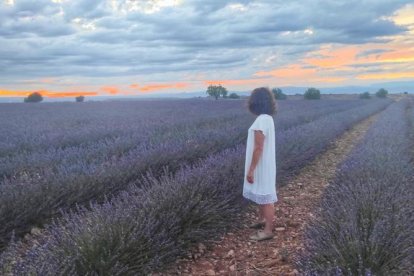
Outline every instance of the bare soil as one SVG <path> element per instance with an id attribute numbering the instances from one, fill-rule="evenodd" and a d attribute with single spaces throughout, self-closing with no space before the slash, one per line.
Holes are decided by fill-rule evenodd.
<path id="1" fill-rule="evenodd" d="M 275 205 L 275 227 L 274 231 L 276 235 L 273 240 L 258 242 L 249 241 L 249 236 L 256 230 L 248 229 L 249 225 L 257 220 L 257 213 L 253 205 L 248 211 L 247 219 L 244 223 L 245 228 L 225 235 L 217 242 L 211 242 L 199 245 L 188 253 L 188 258 L 179 259 L 171 268 L 164 272 L 156 275 L 292 275 L 300 275 L 295 268 L 295 256 L 303 250 L 303 233 L 307 224 L 314 216 L 313 212 L 317 205 L 325 188 L 334 176 L 338 166 L 347 156 L 350 151 L 364 135 L 371 123 L 375 120 L 376 116 L 374 115 L 356 125 L 335 141 L 327 151 L 319 156 L 311 163 L 300 171 L 298 175 L 287 182 L 282 188 L 278 189 L 278 196 L 279 200 Z"/>

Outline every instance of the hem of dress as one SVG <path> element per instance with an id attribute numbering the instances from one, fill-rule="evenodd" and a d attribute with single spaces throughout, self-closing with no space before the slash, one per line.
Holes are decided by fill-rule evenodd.
<path id="1" fill-rule="evenodd" d="M 252 201 L 258 204 L 269 204 L 274 203 L 278 201 L 277 196 L 274 194 L 267 194 L 263 195 L 259 194 L 255 194 L 251 192 L 247 191 L 243 191 L 243 197 Z"/>

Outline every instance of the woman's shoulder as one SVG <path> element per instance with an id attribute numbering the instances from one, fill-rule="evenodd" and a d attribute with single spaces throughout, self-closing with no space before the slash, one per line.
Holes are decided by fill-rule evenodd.
<path id="1" fill-rule="evenodd" d="M 256 118 L 259 120 L 267 121 L 272 122 L 273 122 L 273 116 L 266 114 L 261 114 Z"/>
<path id="2" fill-rule="evenodd" d="M 265 114 L 261 114 L 259 115 L 258 115 L 253 124 L 251 128 L 259 127 L 260 128 L 270 128 L 274 123 L 273 118 L 271 115 Z"/>

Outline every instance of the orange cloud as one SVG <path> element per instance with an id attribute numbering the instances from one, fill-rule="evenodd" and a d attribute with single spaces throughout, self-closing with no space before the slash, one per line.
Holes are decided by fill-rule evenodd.
<path id="1" fill-rule="evenodd" d="M 30 91 L 22 91 L 4 90 L 0 89 L 0 96 L 3 97 L 25 97 L 34 92 L 39 92 L 42 96 L 50 98 L 74 97 L 81 95 L 86 96 L 95 96 L 98 94 L 95 92 L 83 92 L 79 91 L 75 92 L 57 92 L 44 90 Z"/>
<path id="2" fill-rule="evenodd" d="M 304 63 L 305 62 L 311 65 L 325 68 L 332 67 L 337 67 L 346 65 L 355 60 L 359 50 L 355 47 L 348 46 L 350 47 L 345 47 L 337 49 L 332 49 L 328 48 L 322 49 L 312 54 L 318 55 L 323 57 L 314 58 L 310 58 L 304 59 Z"/>
<path id="3" fill-rule="evenodd" d="M 113 86 L 105 86 L 101 88 L 101 90 L 106 92 L 112 95 L 115 95 L 119 93 L 119 89 L 117 87 Z"/>
<path id="4" fill-rule="evenodd" d="M 316 72 L 316 69 L 312 68 L 303 68 L 301 65 L 297 64 L 292 64 L 285 68 L 277 69 L 269 71 L 260 71 L 255 73 L 254 76 L 263 77 L 267 77 L 286 78 L 301 78 L 314 76 Z"/>
<path id="5" fill-rule="evenodd" d="M 409 65 L 414 62 L 414 49 L 408 45 L 404 45 L 399 43 L 392 43 L 385 45 L 368 44 L 364 45 L 337 47 L 331 45 L 325 46 L 316 51 L 309 53 L 303 62 L 317 68 L 313 72 L 312 69 L 305 70 L 299 66 L 294 65 L 284 70 L 276 70 L 269 72 L 259 72 L 255 74 L 261 76 L 266 75 L 284 78 L 294 77 L 310 82 L 339 82 L 347 80 L 339 76 L 333 76 L 332 74 L 328 77 L 322 75 L 328 68 L 335 75 L 335 71 L 348 72 L 352 72 L 352 74 L 358 74 L 359 69 L 354 66 L 360 64 L 375 64 L 382 69 L 380 73 L 372 73 L 366 74 L 362 73 L 355 78 L 362 80 L 398 79 L 413 78 L 412 70 L 406 68 L 405 64 Z M 390 63 L 397 63 L 402 65 L 389 66 Z M 373 51 L 372 54 L 367 54 L 373 49 L 378 51 Z"/>
<path id="6" fill-rule="evenodd" d="M 378 62 L 391 63 L 389 62 L 395 63 L 393 62 L 397 63 L 414 62 L 414 50 L 408 49 L 396 49 L 395 51 L 389 52 L 383 54 L 378 58 Z"/>
<path id="7" fill-rule="evenodd" d="M 412 72 L 406 72 L 388 73 L 370 74 L 366 74 L 357 76 L 357 78 L 363 80 L 382 79 L 391 79 L 410 78 L 414 78 L 414 71 L 410 71 Z"/>
<path id="8" fill-rule="evenodd" d="M 51 98 L 55 98 L 70 97 L 74 97 L 82 95 L 83 96 L 95 96 L 99 94 L 95 92 L 82 92 L 78 91 L 80 92 L 48 92 L 43 94 L 41 93 L 44 96 Z"/>
<path id="9" fill-rule="evenodd" d="M 130 87 L 138 89 L 141 92 L 146 93 L 164 89 L 180 89 L 184 88 L 188 86 L 188 84 L 186 83 L 178 82 L 180 83 L 176 83 L 156 84 L 151 84 L 143 86 L 140 87 L 139 85 L 135 84 L 131 85 Z"/>
<path id="10" fill-rule="evenodd" d="M 131 84 L 130 87 L 134 89 L 136 89 L 140 86 L 137 84 Z"/>
<path id="11" fill-rule="evenodd" d="M 328 48 L 324 48 L 313 52 L 307 55 L 310 56 L 319 56 L 315 58 L 307 58 L 303 60 L 305 63 L 322 68 L 327 68 L 344 69 L 350 65 L 368 63 L 408 63 L 414 61 L 414 51 L 412 47 L 407 47 L 403 45 L 394 44 L 392 45 L 381 46 L 369 44 L 370 45 L 354 46 L 348 46 L 336 49 Z M 385 52 L 375 53 L 368 55 L 359 56 L 359 54 L 374 48 Z"/>
<path id="12" fill-rule="evenodd" d="M 24 91 L 20 91 L 4 90 L 0 89 L 0 96 L 3 97 L 25 97 L 31 93 L 32 92 Z"/>
<path id="13" fill-rule="evenodd" d="M 254 76 L 263 77 L 268 77 L 273 78 L 272 81 L 276 81 L 279 85 L 296 85 L 300 84 L 303 85 L 307 83 L 332 83 L 345 81 L 347 79 L 345 77 L 333 76 L 329 75 L 329 76 L 320 75 L 316 68 L 308 68 L 304 67 L 300 64 L 293 64 L 286 67 L 272 70 L 268 71 L 260 71 L 255 73 Z"/>
<path id="14" fill-rule="evenodd" d="M 263 83 L 263 79 L 238 79 L 234 80 L 208 80 L 204 81 L 205 85 L 239 85 L 258 84 Z"/>

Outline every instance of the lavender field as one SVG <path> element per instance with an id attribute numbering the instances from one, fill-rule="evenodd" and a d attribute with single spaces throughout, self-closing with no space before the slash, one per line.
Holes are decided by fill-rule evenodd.
<path id="1" fill-rule="evenodd" d="M 390 106 L 387 110 L 380 114 L 378 119 L 370 128 L 364 138 L 354 149 L 340 167 L 336 177 L 326 191 L 321 203 L 318 218 L 310 226 L 307 233 L 306 252 L 302 257 L 301 264 L 306 274 L 315 275 L 325 273 L 333 275 L 412 275 L 414 266 L 414 172 L 413 159 L 414 155 L 413 101 L 401 101 Z"/>
<path id="2" fill-rule="evenodd" d="M 4 275 L 140 275 L 161 270 L 179 257 L 186 255 L 186 250 L 198 242 L 216 238 L 230 229 L 240 226 L 246 205 L 241 195 L 247 130 L 255 118 L 246 111 L 245 100 L 208 101 L 194 100 L 115 102 L 55 103 L 34 105 L 6 104 L 0 106 L 0 149 L 0 266 Z M 413 237 L 410 231 L 413 226 L 413 166 L 414 110 L 412 101 L 405 100 L 394 103 L 390 100 L 330 100 L 310 101 L 279 101 L 276 117 L 277 183 L 281 186 L 324 151 L 342 134 L 359 122 L 374 114 L 381 112 L 364 139 L 349 156 L 322 200 L 318 222 L 310 226 L 307 233 L 307 252 L 298 263 L 304 272 L 313 275 L 327 271 L 346 275 L 348 271 L 359 273 L 405 272 L 413 262 Z M 338 237 L 339 229 L 347 229 L 342 237 Z"/>

